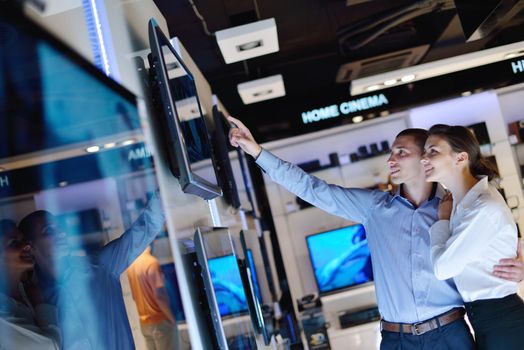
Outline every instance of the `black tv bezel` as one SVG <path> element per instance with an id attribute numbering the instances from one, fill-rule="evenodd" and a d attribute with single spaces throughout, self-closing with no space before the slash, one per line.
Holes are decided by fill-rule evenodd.
<path id="1" fill-rule="evenodd" d="M 209 308 L 209 316 L 211 319 L 211 324 L 213 328 L 214 338 L 216 346 L 220 349 L 228 350 L 227 340 L 223 326 L 217 302 L 207 261 L 208 261 L 203 238 L 202 228 L 198 227 L 194 235 L 195 252 L 197 257 L 197 261 L 201 271 L 200 276 L 204 285 L 207 304 Z M 221 230 L 225 228 L 212 228 L 212 230 Z"/>
<path id="2" fill-rule="evenodd" d="M 364 225 L 359 223 L 355 224 L 349 225 L 334 229 L 318 232 L 305 236 L 308 253 L 310 265 L 312 269 L 313 275 L 318 292 L 322 296 L 329 295 L 340 292 L 345 290 L 349 290 L 363 287 L 374 283 L 374 275 L 371 280 L 361 283 L 342 287 L 333 289 L 328 291 L 321 291 L 318 282 L 315 272 L 315 268 L 313 264 L 312 256 L 310 246 L 308 241 L 311 237 L 346 228 L 356 226 L 361 226 L 365 230 Z"/>
<path id="3" fill-rule="evenodd" d="M 167 46 L 190 78 L 195 81 L 193 76 L 170 42 L 161 30 L 157 23 L 154 19 L 150 19 L 148 26 L 149 37 L 149 41 L 151 49 L 150 62 L 150 70 L 156 83 L 162 104 L 163 113 L 156 113 L 162 125 L 162 136 L 165 140 L 168 151 L 168 161 L 170 169 L 173 175 L 178 178 L 183 191 L 190 194 L 196 195 L 206 200 L 209 200 L 222 195 L 222 189 L 217 185 L 213 184 L 196 174 L 193 170 L 190 163 L 185 141 L 181 127 L 178 113 L 170 87 L 170 83 L 162 50 L 162 46 Z M 195 94 L 199 110 L 200 116 L 203 121 L 206 129 L 205 133 L 213 154 L 213 145 L 211 141 L 203 113 L 201 109 L 198 93 Z M 211 157 L 212 166 L 218 183 L 218 176 L 213 157 Z M 152 91 L 152 96 L 156 92 Z"/>
<path id="4" fill-rule="evenodd" d="M 240 199 L 237 185 L 235 180 L 228 148 L 229 141 L 226 135 L 226 120 L 223 114 L 219 109 L 217 104 L 214 104 L 212 110 L 214 125 L 214 132 L 215 146 L 213 149 L 213 155 L 215 158 L 216 169 L 219 184 L 222 189 L 224 199 L 232 208 L 237 209 L 241 207 Z"/>

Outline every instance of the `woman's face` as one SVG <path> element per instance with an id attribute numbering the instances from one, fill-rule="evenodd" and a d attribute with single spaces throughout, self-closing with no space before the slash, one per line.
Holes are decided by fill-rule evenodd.
<path id="1" fill-rule="evenodd" d="M 0 256 L 8 269 L 25 269 L 33 266 L 33 261 L 28 244 L 25 242 L 21 233 L 15 226 L 12 229 L 4 233 L 4 235 L 1 240 L 1 249 Z"/>
<path id="2" fill-rule="evenodd" d="M 440 136 L 435 135 L 433 136 L 429 136 L 425 144 L 425 151 L 421 161 L 424 168 L 425 179 L 429 182 L 435 182 L 446 183 L 446 179 L 455 175 L 455 169 L 457 165 L 456 160 L 456 152 L 453 151 L 446 139 Z"/>

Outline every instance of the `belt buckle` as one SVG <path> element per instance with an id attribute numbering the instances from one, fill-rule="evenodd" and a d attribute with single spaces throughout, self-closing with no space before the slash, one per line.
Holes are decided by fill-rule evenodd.
<path id="1" fill-rule="evenodd" d="M 425 322 L 419 322 L 411 325 L 411 331 L 413 335 L 421 335 L 425 333 L 425 331 L 424 331 L 419 328 Z"/>

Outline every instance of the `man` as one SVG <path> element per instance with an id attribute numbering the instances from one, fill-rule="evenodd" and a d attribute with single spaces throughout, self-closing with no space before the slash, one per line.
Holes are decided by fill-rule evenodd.
<path id="1" fill-rule="evenodd" d="M 57 224 L 55 217 L 48 212 L 42 210 L 31 213 L 20 222 L 19 227 L 31 246 L 31 252 L 35 260 L 35 274 L 39 284 L 45 286 L 44 295 L 58 304 L 59 322 L 62 333 L 62 343 L 64 349 L 123 350 L 134 349 L 134 344 L 124 304 L 119 277 L 136 258 L 154 239 L 164 224 L 164 216 L 159 197 L 154 194 L 145 210 L 126 232 L 100 249 L 98 253 L 92 256 L 72 256 L 65 234 Z"/>
<path id="2" fill-rule="evenodd" d="M 159 262 L 151 253 L 150 245 L 131 265 L 126 272 L 128 276 L 133 298 L 136 304 L 140 318 L 141 331 L 146 341 L 146 345 L 149 350 L 180 349 L 177 345 L 178 337 L 175 318 L 169 306 L 169 299 L 167 291 L 164 285 L 163 276 Z"/>
<path id="3" fill-rule="evenodd" d="M 442 194 L 442 189 L 435 184 L 426 182 L 421 161 L 427 131 L 420 129 L 407 129 L 398 134 L 393 144 L 388 163 L 392 181 L 400 186 L 395 193 L 330 185 L 319 179 L 307 174 L 299 168 L 276 157 L 257 144 L 250 132 L 241 121 L 229 116 L 229 121 L 237 126 L 230 131 L 230 141 L 233 146 L 241 148 L 256 159 L 256 163 L 276 182 L 303 199 L 331 214 L 362 223 L 366 230 L 369 247 L 372 257 L 377 301 L 382 318 L 382 338 L 381 349 L 429 349 L 433 350 L 448 349 L 475 349 L 474 341 L 464 320 L 463 302 L 452 280 L 440 281 L 435 277 L 430 260 L 428 228 L 437 220 L 437 210 Z M 501 260 L 502 266 L 497 266 L 494 273 L 500 277 L 520 281 L 524 272 L 519 258 Z"/>

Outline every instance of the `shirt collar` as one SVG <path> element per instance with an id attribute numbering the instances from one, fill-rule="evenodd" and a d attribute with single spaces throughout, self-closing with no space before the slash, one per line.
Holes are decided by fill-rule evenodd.
<path id="1" fill-rule="evenodd" d="M 468 191 L 462 200 L 459 204 L 463 207 L 469 207 L 481 194 L 486 192 L 489 188 L 488 176 L 482 176 L 478 182 Z"/>
<path id="2" fill-rule="evenodd" d="M 446 192 L 443 187 L 439 184 L 437 183 L 433 183 L 432 189 L 427 201 L 429 201 L 435 198 L 442 199 Z M 401 198 L 404 200 L 406 200 L 404 196 L 402 196 L 402 192 L 403 184 L 400 184 L 397 189 L 395 193 L 391 196 L 390 197 L 390 203 L 396 198 Z"/>

